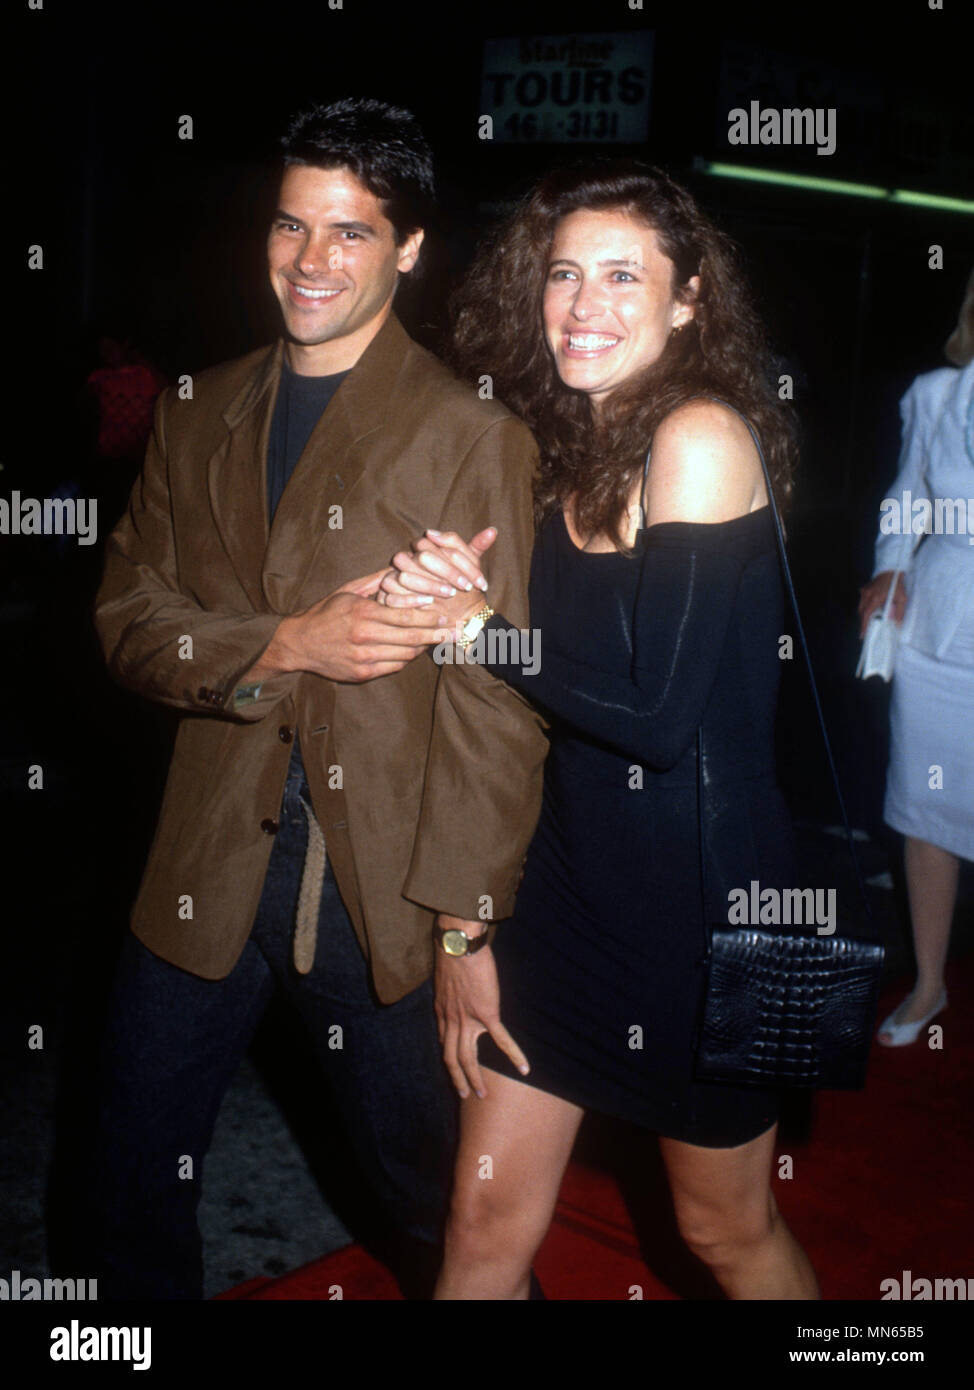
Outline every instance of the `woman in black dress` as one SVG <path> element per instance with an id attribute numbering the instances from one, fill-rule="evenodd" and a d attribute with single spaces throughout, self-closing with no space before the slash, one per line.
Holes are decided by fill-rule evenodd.
<path id="1" fill-rule="evenodd" d="M 454 341 L 459 368 L 476 380 L 490 374 L 495 394 L 532 426 L 542 454 L 536 489 L 539 525 L 530 578 L 531 640 L 508 649 L 497 637 L 519 638 L 500 614 L 486 615 L 480 559 L 496 537 L 430 533 L 395 559 L 381 602 L 433 601 L 475 656 L 542 708 L 551 723 L 543 805 L 511 920 L 500 923 L 492 944 L 454 958 L 437 951 L 437 1011 L 447 1064 L 463 1100 L 461 1144 L 438 1298 L 526 1298 L 533 1256 L 547 1229 L 582 1113 L 593 1108 L 658 1131 L 682 1234 L 731 1298 L 817 1298 L 815 1273 L 777 1211 L 770 1185 L 777 1116 L 775 1092 L 694 1080 L 694 1032 L 701 996 L 706 921 L 725 919 L 731 889 L 793 885 L 790 820 L 776 784 L 772 749 L 784 604 L 766 487 L 747 418 L 761 439 L 780 501 L 789 491 L 793 439 L 731 245 L 665 175 L 630 162 L 549 175 L 480 256 L 461 293 Z M 698 815 L 698 759 L 705 793 L 702 840 Z M 709 902 L 702 905 L 701 859 Z"/>

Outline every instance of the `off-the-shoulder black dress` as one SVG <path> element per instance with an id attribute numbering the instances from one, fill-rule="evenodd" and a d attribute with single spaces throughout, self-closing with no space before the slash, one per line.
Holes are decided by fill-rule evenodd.
<path id="1" fill-rule="evenodd" d="M 590 1109 L 621 1117 L 672 1138 L 709 1147 L 737 1146 L 764 1132 L 777 1118 L 776 1092 L 693 1080 L 693 1045 L 702 992 L 705 927 L 701 899 L 701 853 L 706 856 L 709 919 L 727 921 L 728 892 L 758 880 L 762 888 L 793 885 L 792 824 L 774 775 L 773 732 L 780 668 L 783 597 L 771 510 L 764 509 L 718 524 L 668 522 L 640 531 L 634 555 L 580 551 L 558 511 L 541 528 L 532 558 L 530 596 L 531 628 L 540 631 L 540 670 L 534 675 L 490 657 L 504 648 L 488 635 L 508 628 L 502 614 L 490 619 L 477 645 L 488 667 L 541 707 L 552 720 L 541 816 L 527 855 L 513 917 L 499 924 L 494 945 L 500 984 L 501 1019 L 528 1056 L 532 1072 L 524 1079 L 485 1033 L 478 1042 L 483 1065 Z M 701 848 L 697 812 L 697 728 L 707 807 Z"/>

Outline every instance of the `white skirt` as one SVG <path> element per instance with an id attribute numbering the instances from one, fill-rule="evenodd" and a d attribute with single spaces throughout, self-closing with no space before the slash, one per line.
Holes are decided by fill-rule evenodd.
<path id="1" fill-rule="evenodd" d="M 891 691 L 890 720 L 891 741 L 883 819 L 898 832 L 936 845 L 966 859 L 974 860 L 974 632 L 968 633 L 965 623 L 942 660 L 922 653 L 902 641 L 897 652 Z"/>

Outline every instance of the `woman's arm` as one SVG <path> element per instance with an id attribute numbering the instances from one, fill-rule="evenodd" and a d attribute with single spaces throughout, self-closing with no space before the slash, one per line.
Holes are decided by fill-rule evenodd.
<path id="1" fill-rule="evenodd" d="M 712 688 L 745 561 L 739 546 L 728 547 L 725 525 L 671 522 L 657 524 L 649 530 L 634 610 L 632 668 L 627 676 L 590 666 L 573 653 L 546 646 L 544 628 L 537 630 L 541 640 L 530 642 L 531 664 L 523 666 L 518 658 L 525 650 L 520 631 L 499 612 L 487 621 L 465 657 L 478 662 L 530 700 L 575 727 L 639 762 L 662 769 L 674 765 L 693 739 Z M 476 576 L 476 545 L 466 546 L 451 533 L 436 551 L 426 550 L 426 570 L 442 579 Z M 475 588 L 434 602 L 436 619 L 460 625 L 492 596 Z M 406 599 L 395 581 L 386 586 L 386 595 Z M 412 570 L 410 583 L 423 584 L 422 571 Z M 406 556 L 396 556 L 397 565 L 407 564 Z"/>
<path id="2" fill-rule="evenodd" d="M 485 624 L 485 637 L 478 642 L 486 667 L 565 722 L 640 762 L 661 770 L 673 766 L 693 740 L 712 690 L 745 561 L 739 548 L 728 549 L 724 541 L 725 527 L 691 523 L 664 523 L 651 528 L 643 561 L 633 624 L 633 664 L 628 677 L 589 666 L 573 654 L 546 647 L 543 628 L 533 667 L 492 659 L 493 654 L 518 651 L 517 630 L 508 627 L 502 615 L 496 615 Z M 507 632 L 507 642 L 489 635 Z"/>
<path id="3" fill-rule="evenodd" d="M 532 671 L 501 656 L 518 651 L 517 631 L 499 613 L 489 620 L 473 650 L 489 670 L 567 722 L 637 760 L 662 769 L 674 765 L 694 737 L 710 695 L 747 555 L 746 549 L 729 543 L 726 525 L 767 500 L 759 460 L 746 427 L 734 413 L 718 403 L 698 401 L 671 413 L 657 431 L 644 506 L 650 524 L 634 615 L 632 667 L 629 678 L 588 666 L 573 654 L 546 648 L 542 629 L 540 665 Z M 424 570 L 404 556 L 394 557 L 399 579 L 415 592 L 432 587 L 431 575 L 448 584 L 476 581 L 478 555 L 491 544 L 489 533 L 482 533 L 467 547 L 454 535 L 419 542 Z M 483 600 L 462 593 L 438 600 L 438 616 L 455 620 Z"/>
<path id="4" fill-rule="evenodd" d="M 906 500 L 907 493 L 912 500 L 931 500 L 925 476 L 925 470 L 932 424 L 926 413 L 930 408 L 928 397 L 923 388 L 924 377 L 917 377 L 900 400 L 901 444 L 896 475 L 881 505 L 879 526 L 874 552 L 873 579 L 897 569 L 907 571 L 911 566 L 913 554 L 922 539 L 922 533 L 914 533 L 912 529 L 912 515 L 903 515 L 911 510 Z"/>

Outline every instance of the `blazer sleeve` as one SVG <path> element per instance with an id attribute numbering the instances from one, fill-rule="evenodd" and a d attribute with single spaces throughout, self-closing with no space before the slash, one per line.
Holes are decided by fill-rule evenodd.
<path id="1" fill-rule="evenodd" d="M 669 521 L 650 528 L 642 564 L 633 623 L 633 662 L 628 676 L 591 667 L 572 654 L 545 648 L 543 632 L 537 670 L 526 670 L 516 664 L 489 660 L 490 668 L 573 727 L 637 761 L 660 771 L 674 766 L 694 740 L 714 684 L 747 555 L 743 549 L 724 545 L 721 526 Z M 506 619 L 495 614 L 485 627 L 504 631 Z M 479 640 L 489 656 L 491 648 L 482 631 Z M 506 651 L 517 651 L 517 643 L 504 642 Z"/>
<path id="2" fill-rule="evenodd" d="M 913 534 L 907 518 L 900 518 L 899 509 L 902 505 L 904 492 L 910 492 L 915 500 L 929 496 L 924 476 L 927 439 L 921 423 L 921 410 L 918 381 L 914 380 L 900 401 L 900 412 L 902 425 L 900 454 L 897 475 L 891 486 L 888 496 L 897 502 L 896 516 L 898 521 L 906 521 L 906 529 L 884 530 L 882 516 L 875 546 L 873 577 L 883 572 L 898 569 L 905 571 L 909 569 L 913 553 L 922 538 L 922 534 Z"/>
<path id="3" fill-rule="evenodd" d="M 180 588 L 172 515 L 166 425 L 173 392 L 167 390 L 156 402 L 154 425 L 142 470 L 133 488 L 127 510 L 107 540 L 103 574 L 95 602 L 94 623 L 111 675 L 121 684 L 157 702 L 183 710 L 220 714 L 250 721 L 261 719 L 294 685 L 296 673 L 281 674 L 262 684 L 255 699 L 255 688 L 237 687 L 268 645 L 281 619 L 278 614 L 206 609 Z"/>
<path id="4" fill-rule="evenodd" d="M 468 920 L 510 917 L 522 865 L 540 810 L 543 764 L 548 745 L 539 713 L 512 688 L 476 663 L 442 663 L 438 677 L 421 810 L 403 895 L 423 906 Z M 489 525 L 497 527 L 498 537 L 483 561 L 489 588 L 484 599 L 525 626 L 528 620 L 528 580 L 533 539 L 531 484 L 537 453 L 533 438 L 522 423 L 510 417 L 491 424 L 466 456 L 435 525 L 468 538 Z"/>

